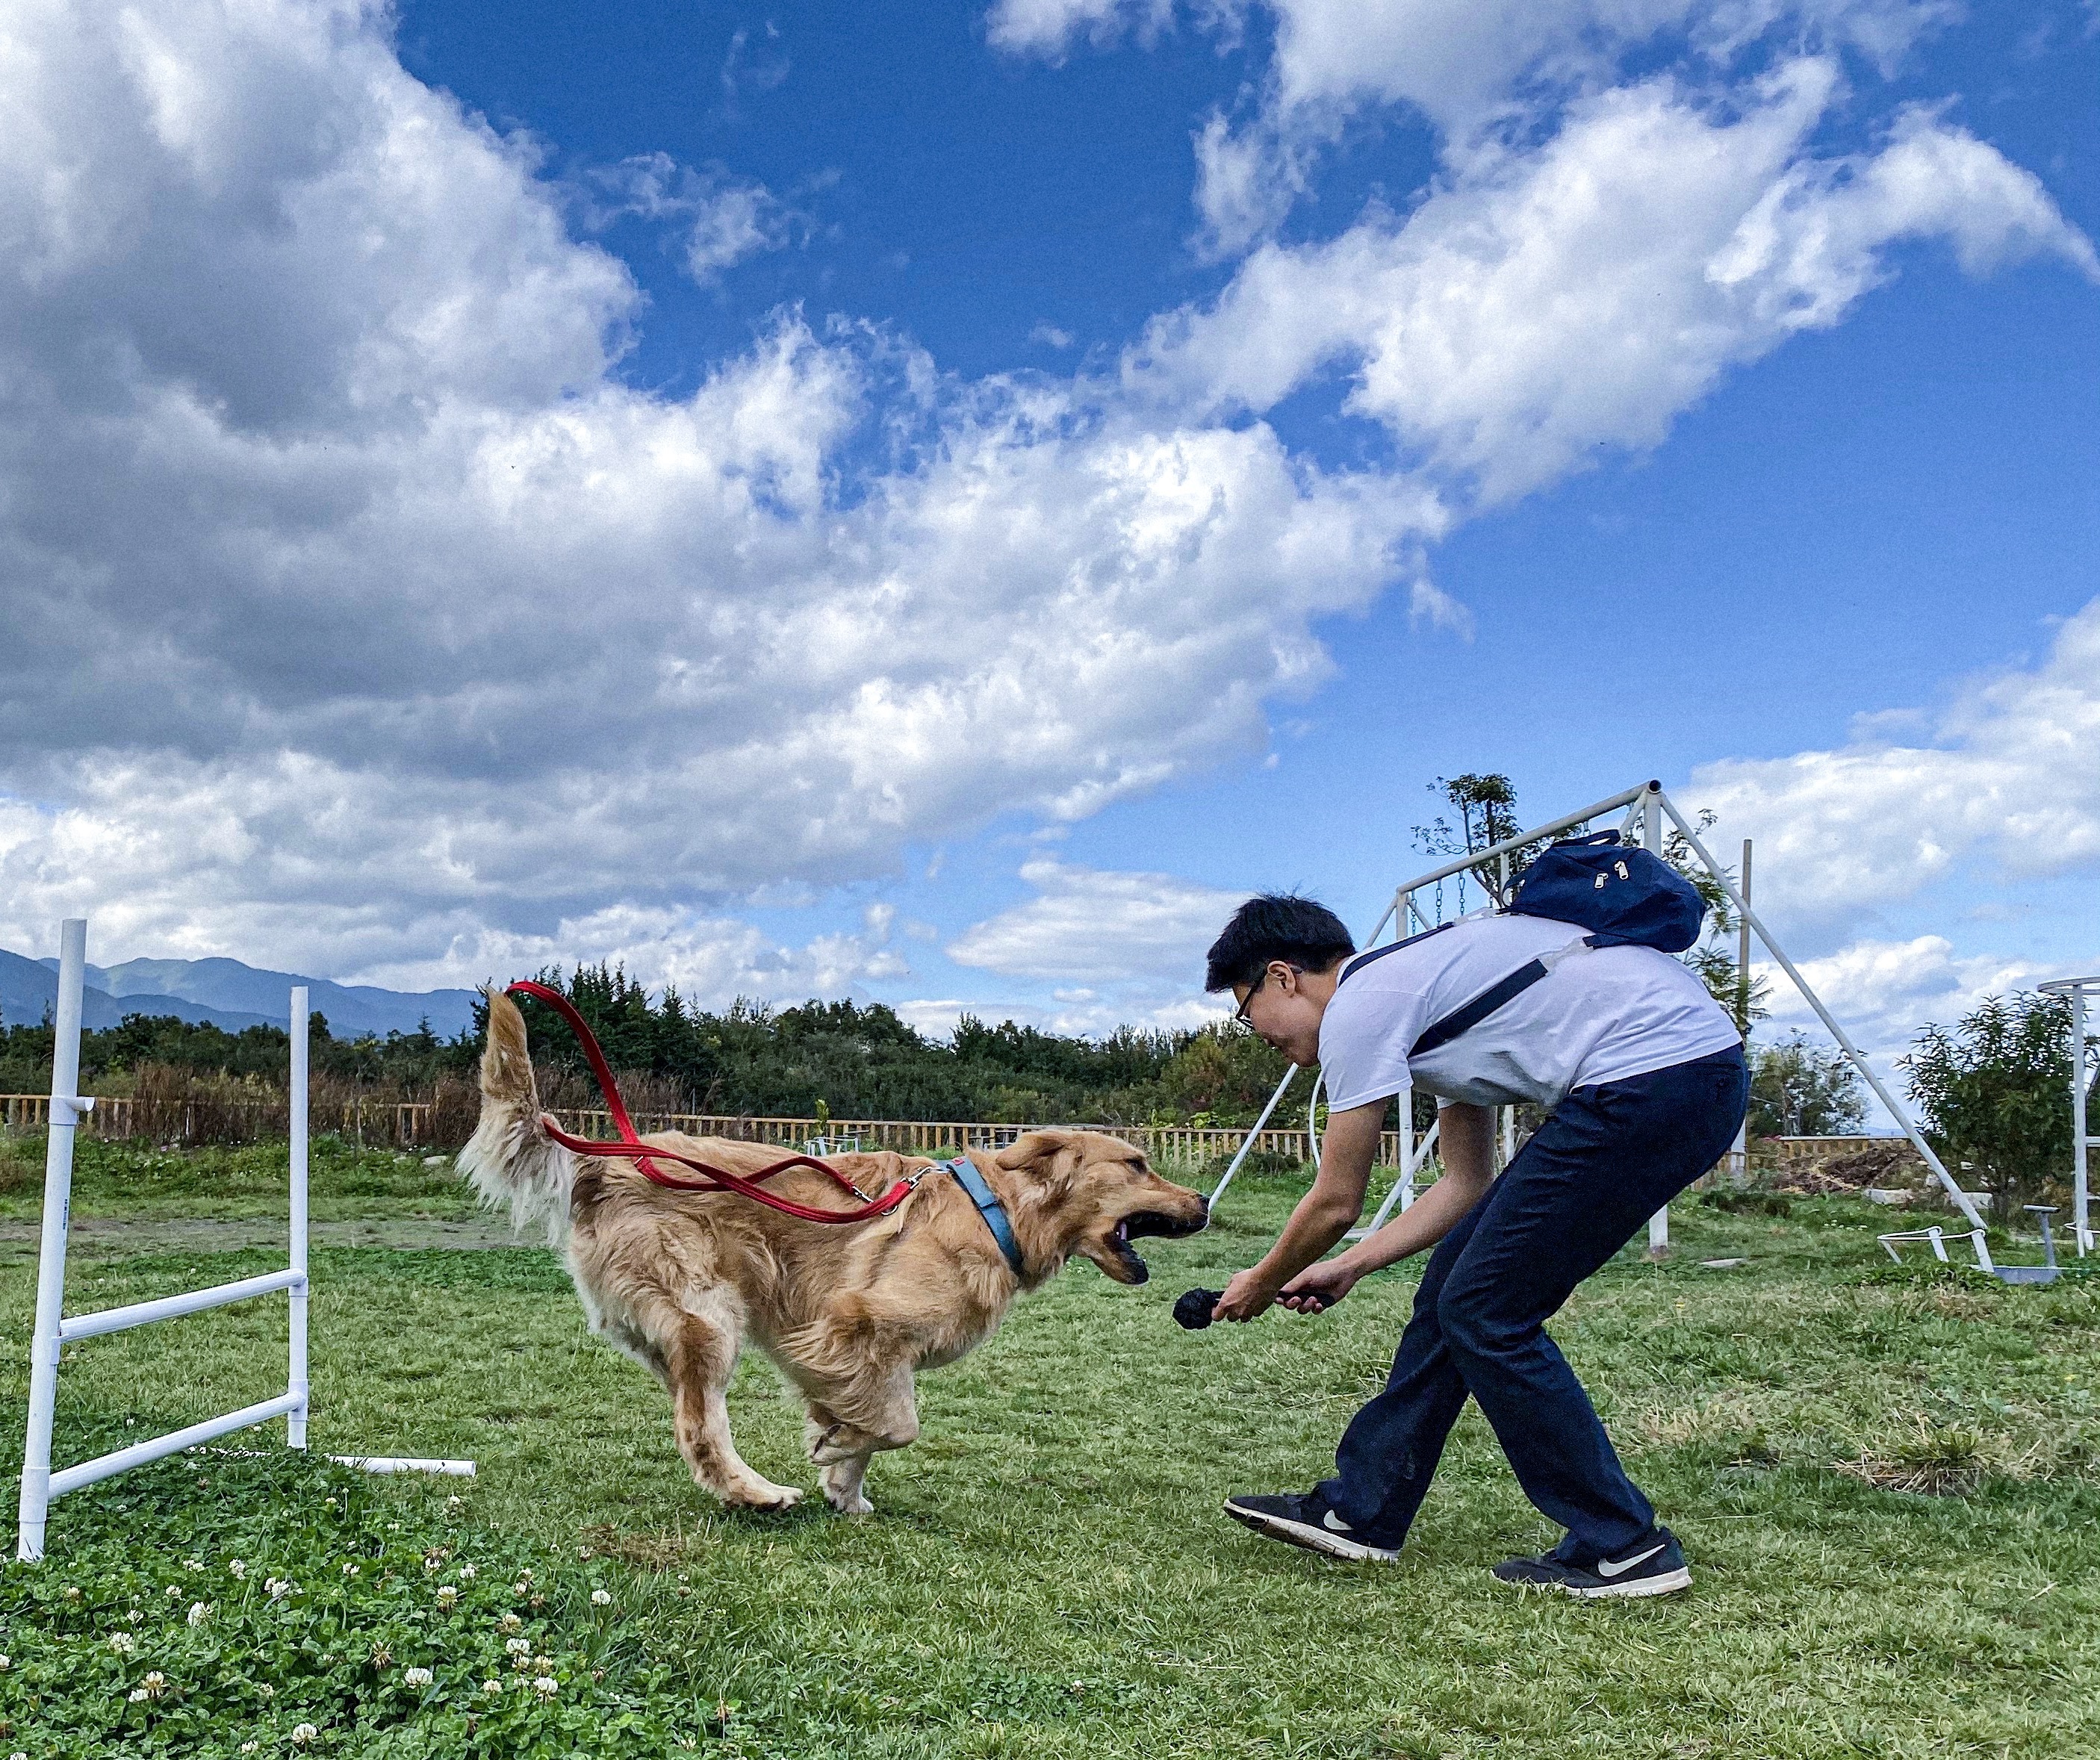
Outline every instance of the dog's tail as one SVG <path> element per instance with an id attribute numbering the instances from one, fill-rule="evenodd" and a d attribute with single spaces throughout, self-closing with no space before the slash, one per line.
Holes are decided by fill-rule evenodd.
<path id="1" fill-rule="evenodd" d="M 571 1153 L 548 1137 L 543 1127 L 523 1017 L 510 996 L 492 987 L 484 993 L 488 1001 L 487 1042 L 480 1065 L 481 1112 L 476 1130 L 458 1159 L 458 1165 L 486 1206 L 509 1210 L 518 1231 L 536 1223 L 545 1227 L 549 1245 L 558 1244 L 567 1229 L 575 1163 Z"/>

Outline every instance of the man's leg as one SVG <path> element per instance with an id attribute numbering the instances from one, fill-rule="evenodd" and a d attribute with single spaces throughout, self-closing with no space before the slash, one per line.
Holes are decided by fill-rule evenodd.
<path id="1" fill-rule="evenodd" d="M 1488 1201 L 1485 1195 L 1438 1245 L 1426 1267 L 1384 1390 L 1358 1411 L 1337 1448 L 1336 1475 L 1317 1488 L 1329 1506 L 1378 1546 L 1397 1549 L 1411 1524 L 1468 1391 L 1445 1346 L 1437 1312 L 1441 1293 L 1472 1236 Z"/>
<path id="2" fill-rule="evenodd" d="M 1569 1095 L 1533 1136 L 1476 1210 L 1467 1243 L 1443 1284 L 1436 1312 L 1445 1350 L 1493 1427 L 1529 1498 L 1569 1533 L 1555 1556 L 1587 1562 L 1614 1556 L 1653 1529 L 1653 1506 L 1626 1476 L 1583 1387 L 1542 1326 L 1578 1284 L 1608 1261 L 1651 1214 L 1718 1160 L 1740 1123 L 1747 1083 L 1740 1054 L 1727 1054 Z"/>

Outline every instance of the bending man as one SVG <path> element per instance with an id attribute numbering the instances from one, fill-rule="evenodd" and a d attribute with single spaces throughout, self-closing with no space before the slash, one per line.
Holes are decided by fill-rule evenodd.
<path id="1" fill-rule="evenodd" d="M 1385 1389 L 1357 1414 L 1339 1445 L 1335 1475 L 1307 1493 L 1232 1497 L 1225 1511 L 1264 1535 L 1344 1559 L 1395 1559 L 1468 1393 L 1478 1401 L 1528 1498 L 1567 1533 L 1552 1552 L 1498 1564 L 1496 1577 L 1590 1597 L 1653 1595 L 1685 1587 L 1691 1579 L 1678 1543 L 1624 1471 L 1586 1393 L 1542 1325 L 1662 1205 L 1719 1158 L 1744 1117 L 1748 1077 L 1736 1026 L 1683 964 L 1648 946 L 1580 947 L 1582 929 L 1533 915 L 1480 916 L 1358 956 L 1340 920 L 1312 900 L 1265 895 L 1243 905 L 1208 953 L 1207 989 L 1233 992 L 1241 1020 L 1299 1065 L 1322 1066 L 1330 1112 L 1316 1181 L 1262 1260 L 1231 1279 L 1215 1317 L 1248 1321 L 1277 1302 L 1307 1314 L 1333 1306 L 1366 1273 L 1434 1246 Z M 1334 1259 L 1317 1264 L 1359 1215 L 1389 1101 L 1418 1087 L 1439 1096 L 1442 1176 L 1409 1210 Z M 1492 1176 L 1492 1106 L 1524 1103 L 1548 1114 L 1498 1180 Z M 1549 973 L 1457 1033 L 1435 1031 L 1542 955 Z"/>

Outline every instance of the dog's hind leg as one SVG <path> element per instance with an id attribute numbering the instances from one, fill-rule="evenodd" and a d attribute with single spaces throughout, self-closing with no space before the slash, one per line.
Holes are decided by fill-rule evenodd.
<path id="1" fill-rule="evenodd" d="M 800 1489 L 776 1484 L 758 1474 L 739 1458 L 732 1439 L 725 1392 L 737 1359 L 739 1340 L 732 1327 L 686 1310 L 682 1314 L 675 1336 L 666 1341 L 665 1356 L 678 1444 L 697 1483 L 729 1505 L 765 1510 L 786 1510 L 804 1495 Z"/>

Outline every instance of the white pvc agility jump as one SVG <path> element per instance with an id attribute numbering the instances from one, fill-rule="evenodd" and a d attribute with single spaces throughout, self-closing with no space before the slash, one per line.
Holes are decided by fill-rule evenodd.
<path id="1" fill-rule="evenodd" d="M 29 1410 L 19 1506 L 17 1559 L 29 1563 L 42 1559 L 50 1501 L 136 1467 L 280 1416 L 287 1420 L 287 1447 L 304 1450 L 311 1402 L 307 1364 L 308 1245 L 308 990 L 296 986 L 289 998 L 289 1247 L 287 1268 L 210 1287 L 75 1317 L 63 1315 L 74 1134 L 94 1102 L 77 1095 L 86 927 L 85 919 L 63 923 L 37 1299 L 33 1336 Z M 51 1465 L 60 1354 L 70 1343 L 280 1291 L 289 1292 L 289 1374 L 285 1393 L 54 1472 Z M 418 1471 L 473 1475 L 473 1462 L 334 1456 L 335 1461 L 376 1472 Z"/>
<path id="2" fill-rule="evenodd" d="M 2082 1258 L 2093 1250 L 2089 1157 L 2090 1150 L 2100 1145 L 2100 1136 L 2090 1133 L 2087 1096 L 2091 1081 L 2091 1067 L 2088 1061 L 2089 1010 L 2100 1007 L 2100 975 L 2054 981 L 2039 986 L 2043 992 L 2067 995 L 2071 1006 L 2073 1226 L 2078 1252 Z"/>
<path id="3" fill-rule="evenodd" d="M 1623 837 L 1639 827 L 1642 845 L 1660 856 L 1665 847 L 1667 826 L 1674 826 L 1688 848 L 1721 887 L 1743 922 L 1769 952 L 1926 1163 L 1981 1242 L 1983 1220 L 1909 1116 L 1791 960 L 1657 781 L 1652 780 L 1433 869 L 1401 886 L 1363 945 L 1366 950 L 1379 944 L 1390 924 L 1396 940 L 1436 926 L 1418 905 L 1418 894 L 1435 888 L 1438 921 L 1442 917 L 1441 885 L 1449 880 L 1463 880 L 1492 864 L 1500 888 L 1507 891 L 1509 858 L 1515 852 L 1625 809 L 1620 830 Z M 1401 1169 L 1373 1220 L 1359 1233 L 1381 1227 L 1396 1205 L 1404 1210 L 1412 1201 L 1416 1177 L 1427 1161 L 1434 1127 L 1417 1148 L 1410 1109 L 1403 1105 L 1401 1122 Z M 1214 1211 L 1297 1071 L 1289 1067 L 1210 1197 Z M 1652 1253 L 1668 1246 L 1667 1208 L 1650 1220 L 1649 1242 Z M 1317 1161 L 1319 1147 L 1316 1126 L 1320 1086 L 1317 1076 L 1308 1116 L 1308 1141 Z M 2076 1100 L 2081 1144 L 2100 1140 L 2085 1136 L 2083 1086 Z M 1502 1134 L 1507 1160 L 1514 1116 L 1505 1109 Z M 2084 1193 L 2084 1148 L 2079 1150 L 2080 1191 Z M 2074 1009 L 2083 1019 L 2083 1001 L 2074 997 Z M 2085 980 L 2092 985 L 2100 996 L 2100 980 Z"/>

